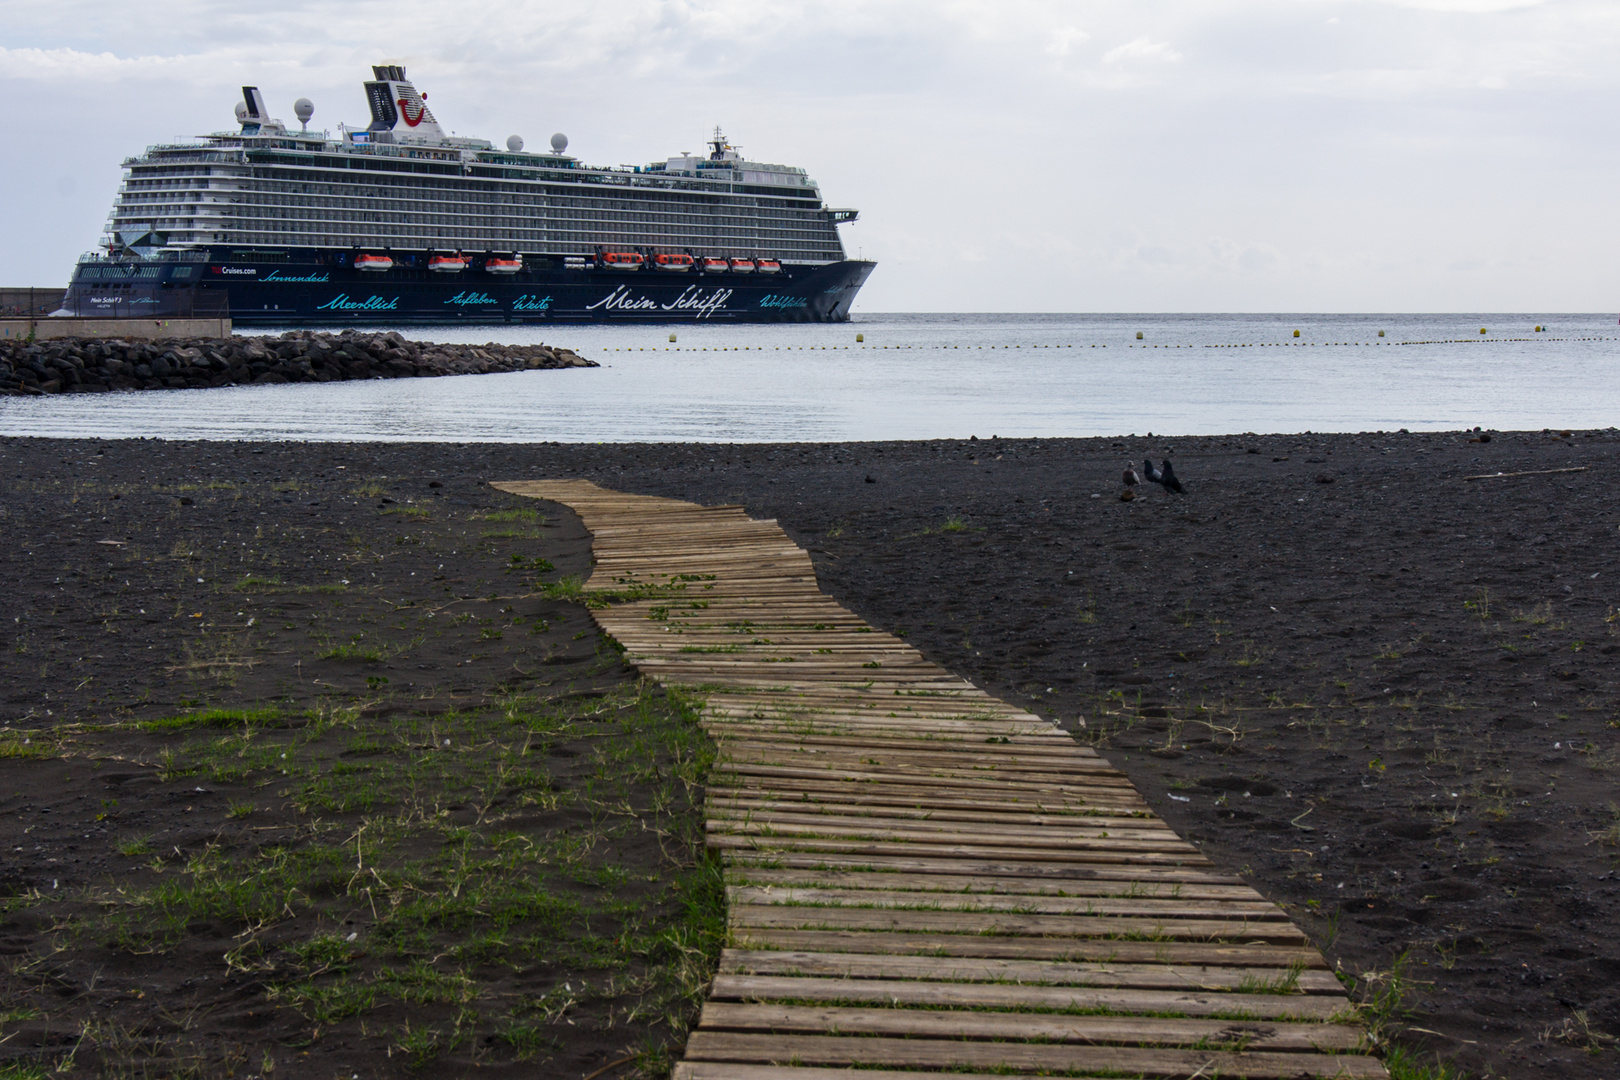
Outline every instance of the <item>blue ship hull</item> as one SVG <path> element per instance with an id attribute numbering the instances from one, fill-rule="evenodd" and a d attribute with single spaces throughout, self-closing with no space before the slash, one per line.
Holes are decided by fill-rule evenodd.
<path id="1" fill-rule="evenodd" d="M 613 322 L 839 322 L 848 320 L 852 303 L 876 264 L 854 260 L 818 266 L 785 266 L 776 274 L 560 267 L 557 260 L 541 260 L 512 275 L 472 267 L 449 275 L 424 269 L 425 256 L 397 254 L 394 268 L 381 272 L 354 269 L 351 252 L 295 254 L 243 252 L 208 251 L 206 259 L 94 259 L 80 263 L 62 305 L 67 313 L 87 317 L 153 318 L 228 315 L 239 327 L 353 324 L 430 325 Z"/>

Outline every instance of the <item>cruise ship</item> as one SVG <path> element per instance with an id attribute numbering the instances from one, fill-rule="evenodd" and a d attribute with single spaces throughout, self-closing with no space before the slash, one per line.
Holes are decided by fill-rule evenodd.
<path id="1" fill-rule="evenodd" d="M 332 134 L 307 130 L 315 107 L 302 97 L 294 105 L 297 129 L 272 116 L 258 87 L 245 87 L 235 110 L 238 127 L 185 144 L 154 146 L 130 160 L 99 250 L 80 258 L 63 303 L 63 314 L 124 317 L 228 315 L 237 325 L 429 324 L 613 321 L 844 321 L 874 262 L 848 258 L 838 228 L 857 219 L 857 210 L 828 208 L 815 181 L 801 168 L 747 160 L 717 128 L 706 149 L 639 166 L 589 167 L 567 153 L 567 136 L 552 135 L 548 152 L 530 152 L 515 134 L 499 149 L 488 141 L 447 134 L 400 64 L 377 65 L 364 87 L 371 123 Z"/>

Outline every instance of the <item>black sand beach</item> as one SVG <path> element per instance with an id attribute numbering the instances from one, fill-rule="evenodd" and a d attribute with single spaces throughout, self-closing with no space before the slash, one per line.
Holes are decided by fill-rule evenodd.
<path id="1" fill-rule="evenodd" d="M 778 445 L 507 446 L 0 441 L 4 722 L 0 735 L 0 953 L 0 1056 L 52 1063 L 82 1044 L 224 1062 L 227 1046 L 247 1046 L 239 1076 L 274 1058 L 277 1076 L 406 1074 L 433 1059 L 442 1070 L 581 1075 L 639 1050 L 631 1066 L 658 1067 L 655 1046 L 679 1045 L 682 990 L 646 981 L 687 949 L 703 875 L 677 838 L 693 819 L 693 792 L 656 796 L 684 745 L 674 733 L 624 774 L 625 823 L 555 879 L 561 960 L 472 952 L 409 981 L 386 949 L 343 949 L 342 916 L 395 926 L 354 899 L 355 832 L 368 812 L 401 815 L 398 792 L 317 813 L 311 787 L 383 735 L 426 748 L 451 724 L 452 749 L 523 697 L 521 729 L 550 747 L 545 791 L 573 793 L 551 809 L 520 787 L 441 800 L 461 842 L 489 855 L 525 835 L 555 856 L 566 830 L 607 822 L 587 763 L 604 737 L 600 704 L 672 732 L 689 730 L 681 702 L 644 694 L 575 605 L 536 586 L 588 567 L 587 539 L 569 513 L 543 505 L 541 523 L 486 481 L 571 476 L 634 492 L 743 505 L 809 547 L 830 595 L 993 693 L 1060 720 L 1126 772 L 1171 825 L 1288 909 L 1340 968 L 1372 991 L 1405 980 L 1405 1046 L 1481 1075 L 1613 1076 L 1620 1021 L 1620 702 L 1613 670 L 1620 643 L 1620 433 L 1379 434 Z M 253 925 L 223 906 L 163 944 L 105 928 L 117 888 L 150 893 L 209 859 L 263 849 L 248 829 L 281 826 L 351 853 L 326 901 L 291 903 L 299 935 L 279 937 L 264 906 L 261 952 L 224 963 Z M 306 743 L 308 781 L 270 779 L 278 758 L 223 772 L 191 734 L 293 741 L 294 718 L 325 709 L 330 734 Z M 1119 500 L 1123 466 L 1170 456 L 1188 492 Z M 319 1010 L 316 991 L 340 968 L 382 995 L 360 1011 Z M 401 830 L 394 858 L 444 876 L 422 833 Z M 417 927 L 425 954 L 456 947 L 468 932 L 451 922 Z M 276 719 L 171 722 L 211 710 L 274 710 Z M 524 807 L 498 836 L 482 827 L 501 796 Z M 601 993 L 557 1011 L 585 970 Z M 545 924 L 531 912 L 512 919 L 513 941 Z M 501 728 L 487 739 L 525 757 Z M 141 836 L 151 852 L 119 853 Z"/>

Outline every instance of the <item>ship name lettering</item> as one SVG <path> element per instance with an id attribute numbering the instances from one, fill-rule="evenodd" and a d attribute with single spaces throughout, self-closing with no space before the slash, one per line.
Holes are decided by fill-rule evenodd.
<path id="1" fill-rule="evenodd" d="M 760 300 L 759 307 L 763 309 L 779 309 L 800 308 L 808 306 L 808 299 L 799 297 L 783 296 L 771 294 L 766 296 Z"/>
<path id="2" fill-rule="evenodd" d="M 544 311 L 549 309 L 552 299 L 549 295 L 544 297 L 536 297 L 531 294 L 526 294 L 517 298 L 512 305 L 513 311 Z"/>
<path id="3" fill-rule="evenodd" d="M 495 299 L 481 292 L 475 291 L 471 292 L 463 291 L 443 302 L 448 305 L 464 306 L 471 305 L 490 305 L 498 303 Z"/>
<path id="4" fill-rule="evenodd" d="M 386 299 L 373 295 L 363 301 L 352 300 L 346 293 L 341 293 L 330 300 L 317 306 L 316 310 L 373 311 L 396 310 L 398 306 L 398 297 Z"/>
<path id="5" fill-rule="evenodd" d="M 675 301 L 661 305 L 661 310 L 690 312 L 698 318 L 707 318 L 716 310 L 724 308 L 733 291 L 729 289 L 716 289 L 706 295 L 701 287 L 693 285 L 688 287 Z"/>
<path id="6" fill-rule="evenodd" d="M 628 286 L 621 285 L 616 287 L 605 298 L 586 306 L 585 310 L 593 310 L 599 308 L 606 310 L 643 310 L 654 309 L 658 307 L 655 301 L 642 297 L 630 298 Z"/>
<path id="7" fill-rule="evenodd" d="M 313 273 L 299 276 L 282 274 L 279 270 L 272 270 L 261 280 L 267 282 L 296 283 L 327 283 L 331 276 L 327 273 Z"/>

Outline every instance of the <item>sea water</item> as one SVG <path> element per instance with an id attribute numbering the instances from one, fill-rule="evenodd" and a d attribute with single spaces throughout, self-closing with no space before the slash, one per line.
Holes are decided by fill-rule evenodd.
<path id="1" fill-rule="evenodd" d="M 564 442 L 687 441 L 746 442 L 1006 437 L 1485 428 L 1518 429 L 1609 427 L 1620 417 L 1620 335 L 1612 315 L 1207 315 L 869 314 L 840 325 L 729 325 L 713 323 L 407 329 L 417 339 L 453 342 L 547 343 L 569 347 L 603 367 L 476 376 L 0 399 L 0 434 L 63 437 L 351 441 Z"/>

